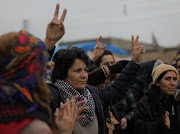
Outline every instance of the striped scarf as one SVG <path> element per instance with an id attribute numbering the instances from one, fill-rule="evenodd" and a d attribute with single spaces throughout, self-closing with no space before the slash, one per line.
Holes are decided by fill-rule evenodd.
<path id="1" fill-rule="evenodd" d="M 76 102 L 78 102 L 84 100 L 86 101 L 86 103 L 78 107 L 81 108 L 86 106 L 89 108 L 80 114 L 80 115 L 84 115 L 87 117 L 78 121 L 82 125 L 80 126 L 84 126 L 92 122 L 94 118 L 94 115 L 93 114 L 95 110 L 95 104 L 92 96 L 89 90 L 86 88 L 80 92 L 76 91 L 73 87 L 64 81 L 62 80 L 58 80 L 53 84 L 61 91 L 70 99 L 74 97 L 75 95 L 79 95 L 79 97 Z"/>

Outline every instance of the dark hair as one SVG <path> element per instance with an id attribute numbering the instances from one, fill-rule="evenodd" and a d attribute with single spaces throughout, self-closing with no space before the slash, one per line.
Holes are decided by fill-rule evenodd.
<path id="1" fill-rule="evenodd" d="M 66 79 L 68 75 L 68 71 L 69 69 L 75 61 L 76 59 L 80 59 L 84 61 L 87 67 L 89 64 L 89 58 L 85 52 L 82 48 L 74 47 L 71 46 L 66 49 L 61 49 L 56 52 L 53 58 L 54 63 L 55 61 L 54 69 L 52 73 L 52 82 L 54 83 L 57 79 L 62 80 Z"/>
<path id="2" fill-rule="evenodd" d="M 95 69 L 99 68 L 99 66 L 91 65 L 89 66 L 88 67 L 88 72 L 87 70 L 88 73 L 95 70 Z"/>
<path id="3" fill-rule="evenodd" d="M 100 64 L 104 55 L 112 55 L 113 59 L 114 59 L 113 53 L 109 50 L 105 49 L 103 55 L 98 58 L 95 62 L 96 67 L 97 66 L 100 66 Z"/>
<path id="4" fill-rule="evenodd" d="M 168 71 L 166 71 L 162 73 L 158 78 L 156 82 L 160 82 L 160 81 Z"/>
<path id="5" fill-rule="evenodd" d="M 177 64 L 180 59 L 179 57 L 176 61 L 175 65 L 174 66 L 177 70 Z"/>
<path id="6" fill-rule="evenodd" d="M 176 54 L 176 56 L 180 54 L 180 52 L 179 50 Z"/>

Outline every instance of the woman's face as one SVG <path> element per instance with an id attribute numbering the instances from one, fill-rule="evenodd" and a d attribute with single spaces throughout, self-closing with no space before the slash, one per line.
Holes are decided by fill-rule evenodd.
<path id="1" fill-rule="evenodd" d="M 68 71 L 68 75 L 66 79 L 64 80 L 68 83 L 75 89 L 78 91 L 79 91 L 83 90 L 86 86 L 86 85 L 88 78 L 87 68 L 85 63 L 84 61 L 80 59 L 76 59 L 75 61 L 69 69 Z"/>
<path id="2" fill-rule="evenodd" d="M 173 71 L 168 71 L 160 81 L 161 82 L 157 82 L 156 85 L 160 87 L 160 89 L 164 94 L 169 95 L 173 95 L 175 93 L 177 85 L 177 76 L 175 72 Z"/>
<path id="3" fill-rule="evenodd" d="M 108 54 L 110 55 L 104 55 L 102 58 L 102 59 L 100 63 L 100 67 L 104 65 L 113 65 L 115 62 L 112 55 Z"/>
<path id="4" fill-rule="evenodd" d="M 177 63 L 177 69 L 180 76 L 180 59 Z"/>

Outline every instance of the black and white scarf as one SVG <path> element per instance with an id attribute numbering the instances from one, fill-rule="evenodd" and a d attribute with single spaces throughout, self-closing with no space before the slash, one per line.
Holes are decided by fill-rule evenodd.
<path id="1" fill-rule="evenodd" d="M 92 96 L 89 90 L 86 88 L 80 92 L 76 91 L 73 87 L 64 81 L 62 80 L 58 80 L 53 84 L 61 91 L 70 99 L 74 97 L 75 95 L 79 95 L 79 98 L 74 102 L 78 102 L 84 100 L 86 101 L 86 103 L 78 107 L 81 108 L 86 106 L 89 108 L 80 114 L 80 115 L 84 115 L 87 116 L 83 119 L 79 120 L 79 124 L 80 122 L 81 126 L 84 126 L 92 122 L 94 118 L 95 104 Z"/>

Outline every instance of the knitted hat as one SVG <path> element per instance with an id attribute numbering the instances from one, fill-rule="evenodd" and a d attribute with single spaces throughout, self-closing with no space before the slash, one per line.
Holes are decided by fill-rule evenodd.
<path id="1" fill-rule="evenodd" d="M 163 64 L 161 64 L 159 65 L 153 69 L 152 75 L 153 81 L 153 83 L 154 85 L 161 74 L 167 71 L 174 71 L 177 75 L 177 79 L 179 79 L 179 75 L 177 69 L 171 65 Z"/>

